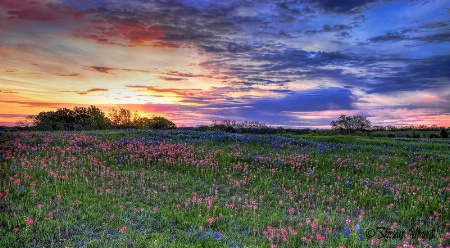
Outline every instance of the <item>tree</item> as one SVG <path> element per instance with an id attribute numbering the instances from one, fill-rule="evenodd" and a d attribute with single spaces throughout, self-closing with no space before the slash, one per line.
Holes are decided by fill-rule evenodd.
<path id="1" fill-rule="evenodd" d="M 366 119 L 368 118 L 363 116 L 358 115 L 351 117 L 352 119 L 352 128 L 359 131 L 363 131 L 367 129 L 371 126 L 371 124 L 370 120 Z"/>
<path id="2" fill-rule="evenodd" d="M 34 125 L 35 127 L 35 115 L 29 115 L 24 119 L 26 120 L 20 120 L 16 122 L 16 126 L 27 129 L 32 128 Z"/>
<path id="3" fill-rule="evenodd" d="M 55 111 L 44 111 L 39 113 L 39 114 L 35 116 L 35 128 L 38 130 L 43 131 L 60 130 L 64 130 L 65 127 L 63 122 L 60 121 Z"/>
<path id="4" fill-rule="evenodd" d="M 73 109 L 59 108 L 55 111 L 40 112 L 37 116 L 29 116 L 26 120 L 18 122 L 18 125 L 25 127 L 30 127 L 32 122 L 36 130 L 46 131 L 59 130 L 73 131 L 74 130 L 96 130 L 105 129 L 110 127 L 117 128 L 135 128 L 168 129 L 173 129 L 177 127 L 174 123 L 163 117 L 152 117 L 154 118 L 141 117 L 138 112 L 123 108 L 112 108 L 108 113 L 110 120 L 102 110 L 94 106 L 87 107 L 74 107 Z"/>
<path id="5" fill-rule="evenodd" d="M 150 127 L 153 129 L 160 129 L 165 130 L 172 129 L 176 129 L 176 125 L 171 121 L 163 117 L 159 117 L 159 116 L 157 117 L 153 117 L 150 122 Z"/>
<path id="6" fill-rule="evenodd" d="M 89 122 L 91 126 L 92 129 L 97 129 L 99 130 L 108 128 L 111 124 L 109 119 L 107 118 L 105 113 L 103 111 L 96 107 L 92 105 L 87 110 L 89 118 Z"/>
<path id="7" fill-rule="evenodd" d="M 446 128 L 442 128 L 440 132 L 441 139 L 442 138 L 448 138 L 448 134 L 446 130 L 444 129 Z"/>
<path id="8" fill-rule="evenodd" d="M 134 127 L 133 124 L 134 120 L 139 117 L 139 115 L 137 111 L 132 112 L 131 110 L 120 107 L 121 108 L 115 109 L 117 108 L 111 108 L 109 112 L 110 122 L 111 120 L 111 125 L 116 128 L 130 128 Z"/>
<path id="9" fill-rule="evenodd" d="M 371 125 L 370 120 L 366 119 L 368 118 L 360 115 L 352 116 L 341 115 L 337 120 L 331 122 L 332 129 L 341 132 L 350 133 L 356 131 L 363 131 L 368 129 Z"/>

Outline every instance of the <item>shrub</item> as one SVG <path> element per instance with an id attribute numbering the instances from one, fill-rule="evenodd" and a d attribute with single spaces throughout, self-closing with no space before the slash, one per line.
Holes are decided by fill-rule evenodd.
<path id="1" fill-rule="evenodd" d="M 442 128 L 440 132 L 441 139 L 442 138 L 448 138 L 448 134 L 446 130 L 444 129 L 446 128 Z"/>

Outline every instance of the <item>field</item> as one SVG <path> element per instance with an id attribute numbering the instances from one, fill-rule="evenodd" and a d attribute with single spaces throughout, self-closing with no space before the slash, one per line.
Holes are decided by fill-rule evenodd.
<path id="1" fill-rule="evenodd" d="M 219 132 L 125 130 L 121 131 L 76 132 L 5 132 L 0 135 L 0 247 L 398 247 L 450 247 L 450 172 L 450 145 L 449 141 L 383 139 L 343 136 L 287 136 L 234 134 Z"/>

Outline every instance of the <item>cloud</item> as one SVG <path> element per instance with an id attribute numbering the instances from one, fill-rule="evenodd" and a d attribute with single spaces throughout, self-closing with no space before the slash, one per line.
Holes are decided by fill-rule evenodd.
<path id="1" fill-rule="evenodd" d="M 383 42 L 400 41 L 409 39 L 409 37 L 402 33 L 396 32 L 388 32 L 388 33 L 374 37 L 370 38 L 369 41 L 374 42 Z"/>
<path id="2" fill-rule="evenodd" d="M 24 118 L 28 116 L 29 115 L 21 114 L 0 114 L 0 117 L 9 118 Z"/>
<path id="3" fill-rule="evenodd" d="M 353 28 L 350 26 L 342 24 L 333 25 L 331 25 L 325 24 L 327 25 L 323 25 L 322 29 L 318 30 L 308 30 L 304 33 L 311 35 L 324 32 L 340 32 L 342 33 L 340 34 L 345 33 L 341 31 L 347 30 L 351 30 Z M 348 32 L 344 32 L 347 34 L 348 34 Z"/>
<path id="4" fill-rule="evenodd" d="M 448 70 L 450 63 L 450 55 L 446 55 L 444 56 L 439 56 L 422 59 L 413 60 L 400 72 L 396 70 L 391 72 L 390 75 L 382 76 L 382 75 L 374 77 L 376 83 L 369 85 L 370 89 L 366 93 L 388 93 L 402 91 L 437 89 L 448 86 L 448 80 L 450 80 L 450 70 Z"/>
<path id="5" fill-rule="evenodd" d="M 341 63 L 351 61 L 355 59 L 355 57 L 351 55 L 338 52 L 313 52 L 297 49 L 288 48 L 288 49 L 279 50 L 275 50 L 262 54 L 254 55 L 252 59 L 256 60 L 269 62 L 269 64 L 265 64 L 261 67 L 274 71 L 288 69 L 288 68 L 311 69 L 310 66 L 324 66 L 332 64 Z"/>
<path id="6" fill-rule="evenodd" d="M 448 91 L 448 43 L 450 39 L 448 16 L 444 16 L 440 2 L 424 3 L 401 1 L 394 4 L 384 0 L 336 0 L 216 1 L 83 1 L 0 1 L 0 12 L 5 25 L 0 25 L 0 35 L 5 38 L 0 41 L 0 57 L 13 63 L 2 66 L 7 69 L 1 80 L 27 81 L 30 73 L 42 73 L 33 79 L 42 95 L 51 96 L 51 85 L 45 85 L 49 75 L 70 84 L 85 74 L 95 76 L 84 91 L 70 91 L 81 95 L 102 94 L 104 84 L 128 82 L 126 91 L 149 96 L 173 99 L 180 104 L 157 106 L 161 109 L 165 108 L 188 119 L 198 113 L 209 118 L 233 116 L 245 119 L 249 117 L 275 121 L 284 120 L 290 123 L 309 123 L 307 118 L 302 119 L 295 113 L 310 113 L 320 111 L 358 111 L 357 107 L 376 106 L 362 100 L 369 96 L 394 95 L 399 92 L 436 91 Z M 172 85 L 183 81 L 183 88 L 194 84 L 197 89 L 180 89 Z M 84 72 L 72 71 L 79 64 L 87 65 Z M 153 86 L 144 86 L 150 79 L 156 79 Z M 317 91 L 298 91 L 315 87 Z M 20 88 L 3 87 L 12 91 Z M 56 91 L 60 92 L 63 86 L 58 86 Z M 416 102 L 411 108 L 420 107 Z M 103 83 L 94 86 L 95 81 Z"/>
<path id="7" fill-rule="evenodd" d="M 353 105 L 355 97 L 350 90 L 342 88 L 325 88 L 323 89 L 316 89 L 297 92 L 288 94 L 279 99 L 274 98 L 266 99 L 260 99 L 252 101 L 250 106 L 255 109 L 271 112 L 284 112 L 282 111 L 297 112 L 324 111 L 325 110 L 350 110 L 354 108 Z"/>
<path id="8" fill-rule="evenodd" d="M 53 22 L 58 20 L 58 18 L 54 15 L 49 12 L 40 10 L 41 11 L 37 11 L 34 9 L 25 9 L 17 11 L 11 10 L 6 13 L 8 14 L 10 19 L 19 19 L 35 21 L 44 22 Z"/>
<path id="9" fill-rule="evenodd" d="M 40 108 L 38 109 L 47 108 L 66 108 L 69 106 L 89 106 L 88 104 L 84 104 L 64 103 L 51 102 L 33 101 L 25 101 L 7 100 L 0 100 L 0 103 L 9 104 L 16 104 L 23 105 L 30 108 Z"/>
<path id="10" fill-rule="evenodd" d="M 166 81 L 181 81 L 185 80 L 185 78 L 171 77 L 159 76 L 158 78 L 162 79 Z"/>
<path id="11" fill-rule="evenodd" d="M 435 22 L 427 23 L 421 26 L 421 28 L 433 29 L 438 28 L 443 28 L 449 26 L 450 22 L 450 21 L 438 21 L 440 22 Z"/>
<path id="12" fill-rule="evenodd" d="M 0 90 L 0 94 L 15 94 L 20 92 L 15 91 L 5 90 Z"/>
<path id="13" fill-rule="evenodd" d="M 200 45 L 200 46 L 204 51 L 216 53 L 217 52 L 224 52 L 237 53 L 248 52 L 252 50 L 252 47 L 248 45 L 239 44 L 235 42 L 225 42 L 225 43 L 213 45 Z"/>
<path id="14" fill-rule="evenodd" d="M 160 88 L 153 86 L 132 85 L 124 85 L 128 88 L 138 89 L 142 89 L 146 91 L 148 91 L 156 93 L 162 93 L 164 94 L 169 93 L 174 94 L 178 96 L 197 96 L 198 94 L 202 94 L 203 90 L 199 89 L 184 89 L 164 88 Z"/>
<path id="15" fill-rule="evenodd" d="M 441 33 L 429 35 L 423 36 L 415 37 L 412 39 L 422 41 L 426 43 L 439 43 L 450 42 L 450 32 L 444 32 L 446 33 Z"/>
<path id="16" fill-rule="evenodd" d="M 71 73 L 69 74 L 59 73 L 55 75 L 66 77 L 77 77 L 81 75 L 78 73 Z"/>
<path id="17" fill-rule="evenodd" d="M 188 123 L 188 125 L 197 125 L 204 121 L 204 124 L 209 124 L 209 121 L 220 119 L 232 119 L 240 121 L 249 120 L 256 120 L 275 125 L 308 126 L 329 126 L 330 121 L 329 118 L 322 118 L 319 120 L 314 120 L 310 118 L 302 118 L 318 111 L 348 111 L 355 110 L 354 104 L 357 99 L 350 90 L 342 88 L 326 88 L 295 92 L 291 91 L 287 92 L 280 92 L 281 96 L 275 97 L 247 97 L 239 99 L 223 97 L 225 92 L 231 92 L 234 88 L 226 87 L 216 87 L 201 94 L 195 93 L 190 97 L 180 102 L 184 104 L 154 104 L 150 103 L 141 105 L 127 105 L 128 107 L 149 113 L 165 113 L 171 120 L 175 120 L 180 123 Z M 161 89 L 160 92 L 170 92 L 174 89 Z M 196 105 L 189 105 L 185 103 L 196 103 Z M 149 90 L 155 90 L 151 85 Z"/>
<path id="18" fill-rule="evenodd" d="M 94 88 L 84 91 L 77 91 L 76 90 L 77 94 L 82 95 L 86 95 L 93 92 L 105 92 L 109 91 L 109 89 L 101 88 Z"/>
<path id="19" fill-rule="evenodd" d="M 369 3 L 375 2 L 378 0 L 360 0 L 356 1 L 352 0 L 338 0 L 340 1 L 332 0 L 322 0 L 318 1 L 314 0 L 302 0 L 303 3 L 307 3 L 311 5 L 325 13 L 349 14 L 351 14 L 362 12 Z"/>
<path id="20" fill-rule="evenodd" d="M 387 33 L 367 39 L 371 42 L 379 43 L 380 42 L 395 42 L 408 40 L 413 41 L 421 41 L 425 43 L 437 43 L 450 42 L 450 33 L 448 29 L 446 29 L 447 25 L 447 22 L 434 22 L 425 24 L 419 27 L 402 28 L 396 31 L 388 31 Z M 435 33 L 429 33 L 433 31 Z M 427 33 L 425 35 L 422 33 Z"/>
<path id="21" fill-rule="evenodd" d="M 190 73 L 186 73 L 175 71 L 172 71 L 164 73 L 167 75 L 181 77 L 205 77 L 205 75 L 202 75 Z"/>
<path id="22" fill-rule="evenodd" d="M 43 22 L 47 23 L 54 22 L 61 22 L 68 17 L 72 19 L 80 19 L 84 14 L 72 8 L 67 8 L 58 1 L 34 1 L 26 0 L 21 2 L 13 1 L 0 1 L 0 7 L 5 9 L 9 20 L 19 20 L 37 22 Z"/>
<path id="23" fill-rule="evenodd" d="M 109 71 L 115 69 L 113 68 L 104 67 L 96 66 L 85 66 L 84 68 L 87 70 L 100 72 L 105 73 L 109 73 Z"/>

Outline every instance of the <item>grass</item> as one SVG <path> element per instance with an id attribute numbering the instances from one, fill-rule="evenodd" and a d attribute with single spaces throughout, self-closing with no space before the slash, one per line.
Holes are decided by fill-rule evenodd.
<path id="1" fill-rule="evenodd" d="M 343 136 L 308 136 L 286 137 L 271 135 L 250 135 L 215 132 L 121 130 L 123 131 L 1 133 L 0 138 L 0 178 L 4 178 L 0 190 L 0 247 L 282 247 L 393 247 L 402 245 L 444 247 L 450 245 L 449 182 L 450 144 L 444 141 L 406 140 Z M 397 235 L 385 237 L 390 232 Z"/>

